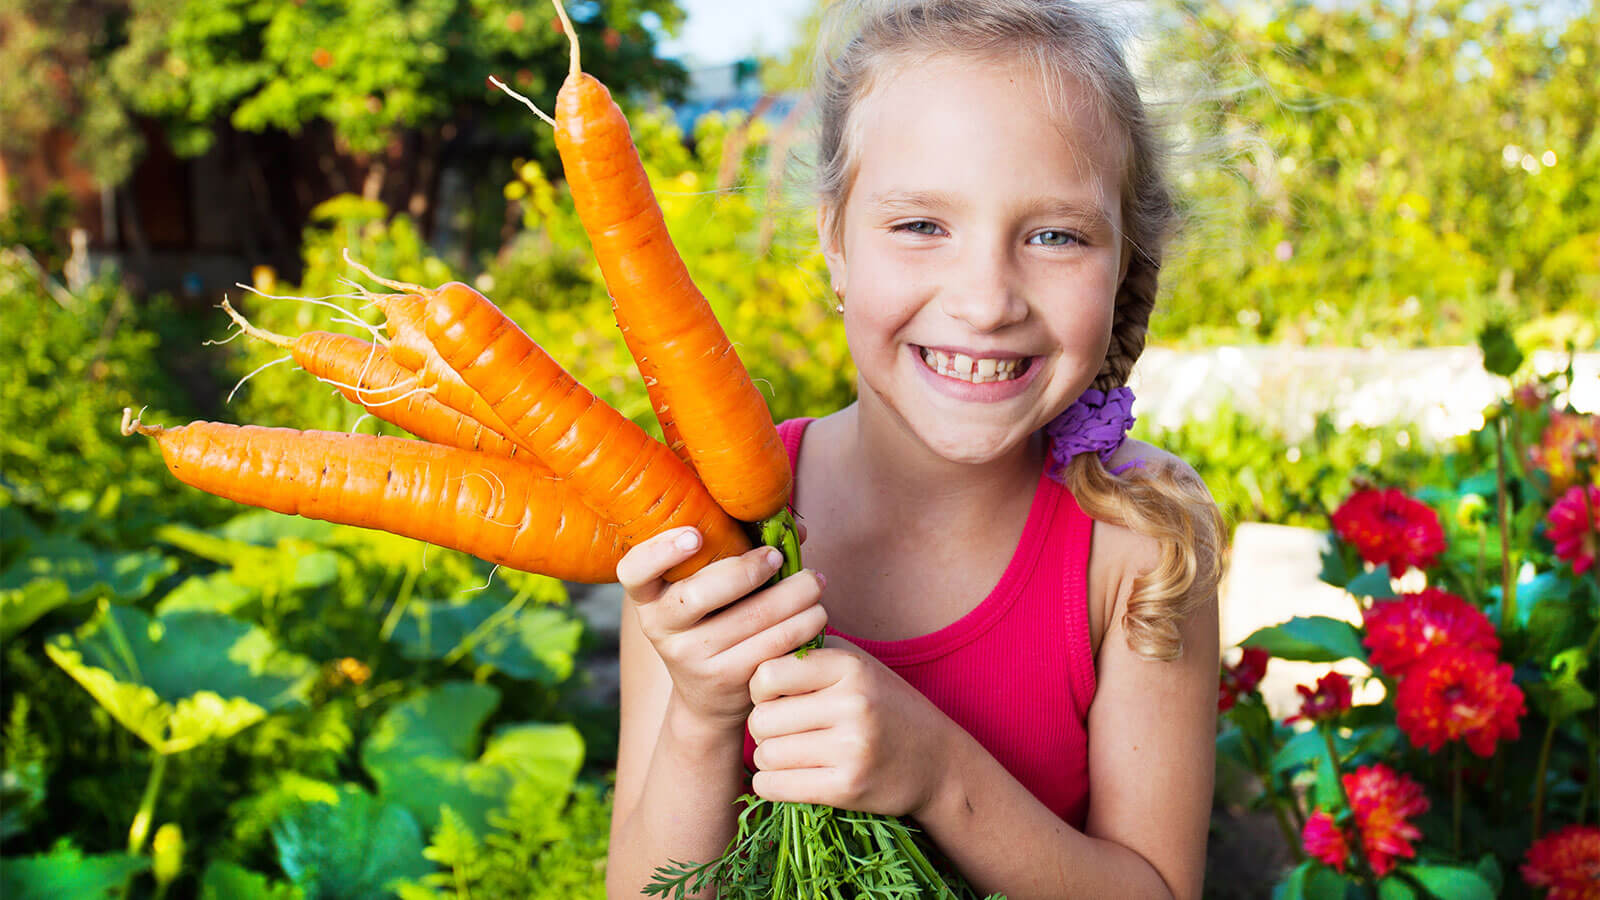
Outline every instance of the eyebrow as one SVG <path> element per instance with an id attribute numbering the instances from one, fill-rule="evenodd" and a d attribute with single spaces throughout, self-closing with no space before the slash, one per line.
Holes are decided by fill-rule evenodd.
<path id="1" fill-rule="evenodd" d="M 1066 219 L 1087 230 L 1112 231 L 1111 217 L 1099 204 L 1086 203 L 1058 198 L 1040 198 L 1023 207 L 1023 215 Z M 882 212 L 893 212 L 958 207 L 962 204 L 954 195 L 941 191 L 913 191 L 888 190 L 875 193 L 866 199 L 869 207 Z"/>

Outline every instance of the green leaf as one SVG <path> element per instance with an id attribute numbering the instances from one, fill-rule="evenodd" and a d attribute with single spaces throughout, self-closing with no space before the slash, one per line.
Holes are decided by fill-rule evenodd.
<path id="1" fill-rule="evenodd" d="M 1336 542 L 1330 539 L 1320 554 L 1321 564 L 1321 570 L 1318 577 L 1323 582 L 1339 588 L 1344 588 L 1350 578 L 1342 555 Z"/>
<path id="2" fill-rule="evenodd" d="M 1397 877 L 1390 875 L 1379 880 L 1377 884 L 1377 891 L 1379 900 L 1416 900 L 1416 892 L 1408 883 Z"/>
<path id="3" fill-rule="evenodd" d="M 319 900 L 356 900 L 391 895 L 385 886 L 397 880 L 422 878 L 434 868 L 423 856 L 423 833 L 414 817 L 400 805 L 381 801 L 355 786 L 346 785 L 335 804 L 311 803 L 286 816 L 271 829 L 281 868 L 310 897 Z"/>
<path id="4" fill-rule="evenodd" d="M 1315 864 L 1309 860 L 1301 863 L 1289 872 L 1284 881 L 1276 886 L 1273 893 L 1273 900 L 1305 900 L 1305 886 L 1309 871 Z"/>
<path id="5" fill-rule="evenodd" d="M 502 807 L 512 785 L 528 781 L 547 791 L 552 805 L 564 802 L 581 762 L 584 747 L 576 730 L 568 725 L 527 724 L 502 727 L 487 743 L 480 757 L 472 759 L 480 728 L 499 701 L 499 692 L 490 686 L 464 682 L 449 682 L 408 698 L 385 713 L 362 748 L 362 762 L 379 787 L 380 795 L 406 806 L 427 829 L 437 826 L 440 806 L 448 804 L 480 835 L 487 833 L 489 813 Z"/>
<path id="6" fill-rule="evenodd" d="M 69 845 L 59 844 L 48 853 L 18 858 L 0 859 L 0 895 L 9 900 L 94 900 L 123 896 L 130 878 L 150 868 L 150 859 L 126 854 L 85 855 Z"/>
<path id="7" fill-rule="evenodd" d="M 166 525 L 156 531 L 157 538 L 197 556 L 231 567 L 233 581 L 241 587 L 273 592 L 324 587 L 338 578 L 338 554 L 298 538 L 286 537 L 270 548 L 205 532 L 179 525 Z"/>
<path id="8" fill-rule="evenodd" d="M 1277 658 L 1318 662 L 1331 662 L 1350 657 L 1365 660 L 1365 652 L 1361 645 L 1359 633 L 1350 623 L 1328 616 L 1295 617 L 1281 624 L 1259 629 L 1242 642 L 1243 646 L 1261 647 Z"/>
<path id="9" fill-rule="evenodd" d="M 230 862 L 218 860 L 211 863 L 205 871 L 200 886 L 199 900 L 299 900 L 304 893 L 296 886 L 273 882 L 264 875 Z"/>
<path id="10" fill-rule="evenodd" d="M 1596 697 L 1581 681 L 1579 677 L 1588 665 L 1589 659 L 1583 647 L 1574 647 L 1556 655 L 1543 681 L 1525 685 L 1530 701 L 1548 718 L 1560 721 L 1596 706 Z"/>
<path id="11" fill-rule="evenodd" d="M 1519 610 L 1528 609 L 1526 622 L 1529 640 L 1529 655 L 1538 662 L 1550 661 L 1563 650 L 1582 644 L 1592 626 L 1588 605 L 1580 593 L 1574 591 L 1570 582 L 1553 573 L 1541 573 L 1529 582 L 1517 585 L 1516 591 Z"/>
<path id="12" fill-rule="evenodd" d="M 184 580 L 158 602 L 156 609 L 157 615 L 185 611 L 203 611 L 226 615 L 231 615 L 259 600 L 262 593 L 257 589 L 239 584 L 227 570 L 202 576 L 194 576 Z"/>
<path id="13" fill-rule="evenodd" d="M 561 609 L 549 607 L 509 610 L 500 602 L 490 598 L 479 598 L 465 604 L 427 602 L 411 604 L 391 635 L 405 658 L 418 661 L 447 658 L 471 637 L 470 655 L 478 664 L 491 666 L 513 678 L 555 685 L 570 676 L 582 630 L 582 622 Z"/>
<path id="14" fill-rule="evenodd" d="M 25 832 L 38 809 L 42 806 L 46 796 L 46 777 L 43 763 L 36 759 L 19 761 L 7 760 L 4 770 L 0 770 L 0 842 Z"/>
<path id="15" fill-rule="evenodd" d="M 31 543 L 27 554 L 12 565 L 0 576 L 0 590 L 20 589 L 37 580 L 59 580 L 65 584 L 74 602 L 108 597 L 119 602 L 132 602 L 147 596 L 158 581 L 177 570 L 177 561 L 151 550 L 118 553 L 97 550 L 80 540 L 65 535 L 49 535 Z"/>
<path id="16" fill-rule="evenodd" d="M 1428 865 L 1402 866 L 1399 870 L 1416 881 L 1426 892 L 1440 900 L 1494 900 L 1493 888 L 1487 880 L 1475 870 L 1466 868 Z"/>
<path id="17" fill-rule="evenodd" d="M 1351 594 L 1360 597 L 1386 598 L 1396 596 L 1392 583 L 1392 577 L 1387 562 L 1355 576 L 1344 587 Z"/>
<path id="18" fill-rule="evenodd" d="M 218 537 L 231 541 L 252 544 L 262 547 L 273 547 L 288 538 L 311 543 L 324 543 L 339 531 L 340 526 L 329 522 L 265 510 L 252 510 L 234 517 L 214 530 Z"/>
<path id="19" fill-rule="evenodd" d="M 43 616 L 56 609 L 71 602 L 71 592 L 65 582 L 58 578 L 38 578 L 21 587 L 0 589 L 0 642 L 8 641 Z"/>
<path id="20" fill-rule="evenodd" d="M 1313 728 L 1295 735 L 1283 744 L 1274 756 L 1271 764 L 1274 775 L 1281 775 L 1305 766 L 1325 753 L 1321 734 L 1317 729 Z"/>
<path id="21" fill-rule="evenodd" d="M 1524 359 L 1524 355 L 1517 345 L 1507 324 L 1503 320 L 1486 324 L 1479 334 L 1478 341 L 1483 357 L 1484 368 L 1490 373 L 1507 377 L 1512 376 L 1520 367 Z"/>
<path id="22" fill-rule="evenodd" d="M 121 723 L 160 753 L 176 753 L 213 739 L 228 737 L 260 720 L 269 712 L 303 700 L 317 670 L 309 659 L 279 650 L 264 631 L 248 623 L 211 613 L 177 612 L 150 618 L 135 608 L 102 604 L 102 612 L 72 635 L 61 635 L 47 645 L 46 652 Z"/>

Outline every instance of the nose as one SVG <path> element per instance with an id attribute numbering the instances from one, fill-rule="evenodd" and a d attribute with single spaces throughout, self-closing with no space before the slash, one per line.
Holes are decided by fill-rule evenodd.
<path id="1" fill-rule="evenodd" d="M 1007 248 L 1000 246 L 973 247 L 957 257 L 954 269 L 945 280 L 940 302 L 941 309 L 948 316 L 960 320 L 979 333 L 991 333 L 1022 321 L 1029 312 L 1018 271 Z"/>

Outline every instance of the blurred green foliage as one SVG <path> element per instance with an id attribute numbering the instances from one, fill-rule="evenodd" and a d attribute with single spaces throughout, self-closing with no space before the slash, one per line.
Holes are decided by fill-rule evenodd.
<path id="1" fill-rule="evenodd" d="M 1364 1 L 1331 5 L 1300 0 L 1288 4 L 1185 4 L 1153 58 L 1197 61 L 1187 68 L 1164 66 L 1158 88 L 1185 120 L 1179 166 L 1192 209 L 1188 232 L 1162 279 L 1167 290 L 1152 330 L 1158 340 L 1198 343 L 1224 341 L 1370 345 L 1470 344 L 1484 323 L 1500 318 L 1519 323 L 1519 337 L 1529 345 L 1595 344 L 1600 334 L 1600 164 L 1600 93 L 1594 90 L 1594 64 L 1600 57 L 1600 21 L 1590 0 L 1561 4 L 1451 0 L 1421 5 Z"/>

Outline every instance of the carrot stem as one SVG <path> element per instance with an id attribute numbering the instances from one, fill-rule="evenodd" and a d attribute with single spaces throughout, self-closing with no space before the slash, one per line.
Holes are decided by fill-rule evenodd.
<path id="1" fill-rule="evenodd" d="M 220 308 L 227 313 L 245 335 L 265 341 L 281 348 L 290 348 L 293 342 L 288 337 L 264 330 L 252 325 L 245 317 L 234 309 L 226 298 L 220 302 Z"/>
<path id="2" fill-rule="evenodd" d="M 579 43 L 576 36 L 574 27 L 561 0 L 553 0 L 557 15 L 561 22 L 565 33 L 569 37 L 570 57 L 569 76 L 576 76 L 581 72 L 579 52 Z"/>

